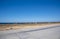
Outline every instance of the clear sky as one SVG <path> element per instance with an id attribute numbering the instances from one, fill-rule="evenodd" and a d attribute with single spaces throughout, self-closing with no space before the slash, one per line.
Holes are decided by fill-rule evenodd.
<path id="1" fill-rule="evenodd" d="M 58 0 L 0 0 L 0 22 L 47 22 L 60 21 L 60 1 Z"/>

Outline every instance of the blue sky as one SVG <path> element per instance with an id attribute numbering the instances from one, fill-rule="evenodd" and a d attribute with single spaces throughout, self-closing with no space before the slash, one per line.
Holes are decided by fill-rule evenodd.
<path id="1" fill-rule="evenodd" d="M 60 1 L 58 0 L 0 0 L 0 22 L 47 22 L 60 21 Z"/>

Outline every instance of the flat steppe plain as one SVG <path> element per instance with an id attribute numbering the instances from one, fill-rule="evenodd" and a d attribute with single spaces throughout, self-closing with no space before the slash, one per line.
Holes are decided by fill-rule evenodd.
<path id="1" fill-rule="evenodd" d="M 45 23 L 39 24 L 40 23 L 36 24 L 0 24 L 0 31 L 8 30 L 12 30 L 21 29 L 30 28 L 34 28 L 45 27 L 56 25 L 60 25 L 60 23 Z"/>

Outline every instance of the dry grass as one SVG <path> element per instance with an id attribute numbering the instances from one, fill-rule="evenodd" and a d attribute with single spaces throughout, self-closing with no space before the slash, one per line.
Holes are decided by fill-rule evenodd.
<path id="1" fill-rule="evenodd" d="M 28 28 L 36 28 L 41 26 L 45 27 L 43 26 L 55 24 L 60 24 L 60 23 L 53 23 L 51 24 L 0 24 L 0 32 L 2 30 L 6 30 L 17 29 Z"/>

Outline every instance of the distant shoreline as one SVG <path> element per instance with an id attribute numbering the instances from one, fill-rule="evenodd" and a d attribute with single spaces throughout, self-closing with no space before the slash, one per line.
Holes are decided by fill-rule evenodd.
<path id="1" fill-rule="evenodd" d="M 13 23 L 0 23 L 1 24 L 40 24 L 51 23 L 60 23 L 60 22 L 15 22 Z"/>
<path id="2" fill-rule="evenodd" d="M 34 28 L 41 27 L 45 27 L 53 25 L 60 25 L 60 22 L 41 22 L 35 23 L 37 22 L 32 23 L 30 22 L 28 23 L 0 23 L 0 31 L 7 30 L 14 30 L 19 29 L 30 28 Z"/>

